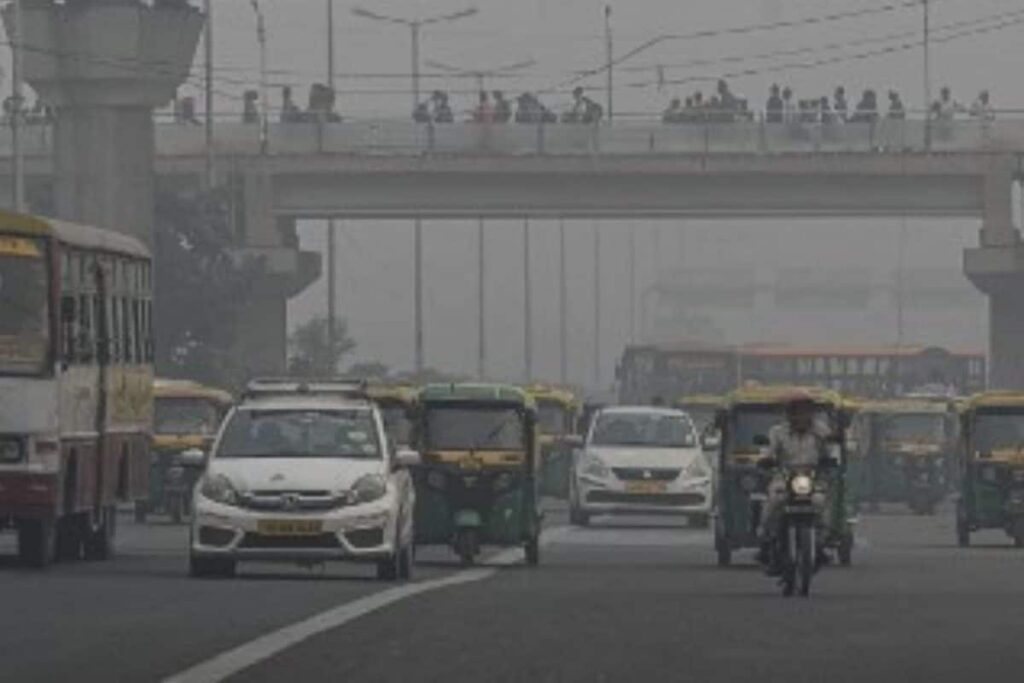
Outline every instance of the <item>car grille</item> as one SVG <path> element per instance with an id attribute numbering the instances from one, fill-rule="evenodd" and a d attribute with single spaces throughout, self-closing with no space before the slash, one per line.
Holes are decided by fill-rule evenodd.
<path id="1" fill-rule="evenodd" d="M 368 529 L 360 529 L 346 532 L 345 536 L 348 542 L 355 548 L 367 548 L 376 547 L 382 545 L 384 541 L 384 532 L 382 528 L 372 528 Z"/>
<path id="2" fill-rule="evenodd" d="M 245 549 L 335 549 L 340 547 L 338 540 L 334 534 L 324 533 L 316 535 L 292 535 L 273 536 L 254 533 L 246 533 L 239 547 Z"/>
<path id="3" fill-rule="evenodd" d="M 258 490 L 245 495 L 241 501 L 242 506 L 248 509 L 260 511 L 309 511 L 328 510 L 345 506 L 348 502 L 345 497 L 333 495 L 328 491 L 284 491 Z"/>
<path id="4" fill-rule="evenodd" d="M 229 545 L 234 538 L 235 534 L 232 530 L 208 526 L 201 526 L 198 533 L 199 543 L 204 546 L 221 547 Z"/>
<path id="5" fill-rule="evenodd" d="M 678 478 L 682 469 L 674 468 L 611 468 L 618 479 L 626 481 L 634 481 L 638 480 L 647 481 L 672 481 Z"/>
<path id="6" fill-rule="evenodd" d="M 587 501 L 591 503 L 618 504 L 632 504 L 656 506 L 683 506 L 703 504 L 706 498 L 701 494 L 691 493 L 645 494 L 636 494 L 608 491 L 593 491 L 587 494 Z"/>

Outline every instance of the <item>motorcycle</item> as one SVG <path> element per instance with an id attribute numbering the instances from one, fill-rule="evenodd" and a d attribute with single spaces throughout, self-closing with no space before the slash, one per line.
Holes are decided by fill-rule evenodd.
<path id="1" fill-rule="evenodd" d="M 823 558 L 823 552 L 819 544 L 819 533 L 821 525 L 821 513 L 824 503 L 824 491 L 818 486 L 819 472 L 817 468 L 793 468 L 785 471 L 785 498 L 778 512 L 777 525 L 767 553 L 768 566 L 776 569 L 783 596 L 790 597 L 796 592 L 805 597 L 809 595 L 813 578 Z M 759 464 L 765 468 L 775 468 L 773 460 L 764 460 Z M 823 463 L 821 467 L 827 467 L 829 463 Z"/>

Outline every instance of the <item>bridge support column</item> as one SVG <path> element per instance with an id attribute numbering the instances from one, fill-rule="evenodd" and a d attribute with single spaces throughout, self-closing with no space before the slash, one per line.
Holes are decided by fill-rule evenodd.
<path id="1" fill-rule="evenodd" d="M 1024 389 L 1024 249 L 1018 229 L 1013 225 L 1012 192 L 1014 177 L 1012 167 L 1004 160 L 996 160 L 983 182 L 984 215 L 979 248 L 967 250 L 964 255 L 964 272 L 974 285 L 989 297 L 989 381 L 994 388 Z"/>
<path id="2" fill-rule="evenodd" d="M 154 127 L 151 110 L 172 100 L 179 85 L 187 78 L 204 20 L 199 11 L 183 3 L 148 5 L 135 0 L 89 0 L 60 4 L 45 0 L 23 3 L 24 78 L 55 113 L 55 203 L 57 216 L 117 230 L 150 243 L 153 224 L 154 152 Z M 2 14 L 8 29 L 15 18 L 10 2 Z"/>

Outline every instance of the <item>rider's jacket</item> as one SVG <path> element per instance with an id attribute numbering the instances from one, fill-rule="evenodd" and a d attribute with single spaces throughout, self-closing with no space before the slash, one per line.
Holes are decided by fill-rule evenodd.
<path id="1" fill-rule="evenodd" d="M 796 433 L 791 429 L 790 424 L 786 422 L 775 426 L 769 431 L 769 456 L 775 458 L 781 468 L 798 467 L 816 467 L 823 457 L 827 455 L 826 441 L 827 433 L 825 426 L 815 421 L 809 431 L 802 433 Z"/>

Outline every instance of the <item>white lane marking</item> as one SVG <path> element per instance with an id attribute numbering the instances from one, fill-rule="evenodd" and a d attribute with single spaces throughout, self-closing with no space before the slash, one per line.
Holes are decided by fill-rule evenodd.
<path id="1" fill-rule="evenodd" d="M 396 587 L 346 603 L 257 638 L 165 679 L 163 683 L 214 683 L 225 679 L 321 633 L 337 628 L 361 617 L 413 596 L 449 587 L 481 581 L 494 576 L 504 567 L 519 563 L 522 559 L 522 550 L 511 547 L 486 558 L 487 567 L 463 570 L 447 577 Z M 566 527 L 558 527 L 542 533 L 542 545 L 548 545 L 565 535 Z"/>

